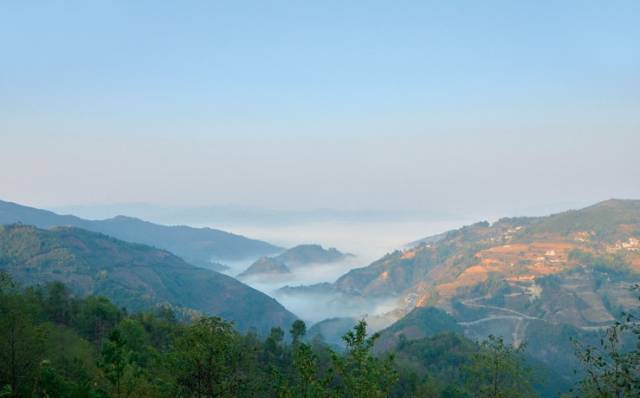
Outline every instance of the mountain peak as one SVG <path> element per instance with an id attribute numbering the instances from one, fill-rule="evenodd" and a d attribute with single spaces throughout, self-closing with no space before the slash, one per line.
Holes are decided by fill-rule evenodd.
<path id="1" fill-rule="evenodd" d="M 290 273 L 290 269 L 286 265 L 286 264 L 277 258 L 267 257 L 261 257 L 256 261 L 248 268 L 244 271 L 238 275 L 238 278 L 246 278 L 251 276 L 260 274 L 265 275 L 272 275 L 285 274 Z"/>
<path id="2" fill-rule="evenodd" d="M 335 248 L 324 249 L 321 245 L 315 244 L 301 244 L 285 251 L 276 257 L 276 258 L 291 267 L 302 266 L 315 263 L 319 264 L 324 263 L 330 263 L 342 260 L 353 255 L 343 253 Z"/>

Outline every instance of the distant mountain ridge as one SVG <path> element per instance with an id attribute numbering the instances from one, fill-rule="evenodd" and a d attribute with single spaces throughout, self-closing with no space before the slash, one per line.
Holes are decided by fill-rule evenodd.
<path id="1" fill-rule="evenodd" d="M 288 327 L 296 318 L 275 300 L 260 292 L 228 276 L 189 264 L 169 252 L 144 245 L 126 242 L 101 234 L 73 227 L 57 227 L 47 230 L 25 225 L 16 224 L 0 226 L 0 269 L 8 272 L 19 282 L 26 285 L 42 284 L 53 281 L 60 281 L 68 285 L 78 295 L 103 295 L 130 310 L 141 310 L 167 303 L 184 313 L 217 315 L 234 322 L 237 328 L 244 331 L 255 328 L 264 335 L 274 326 Z"/>
<path id="2" fill-rule="evenodd" d="M 349 257 L 353 257 L 353 254 L 343 253 L 335 248 L 324 249 L 321 245 L 315 244 L 302 244 L 289 249 L 275 257 L 285 263 L 289 267 L 294 268 L 311 264 L 315 264 L 330 263 L 342 260 Z"/>
<path id="3" fill-rule="evenodd" d="M 237 276 L 241 278 L 262 274 L 266 275 L 285 274 L 290 273 L 292 269 L 298 268 L 313 264 L 325 264 L 337 262 L 354 256 L 351 254 L 341 252 L 334 248 L 324 249 L 321 245 L 313 244 L 302 244 L 286 250 L 277 256 L 260 258 L 244 271 Z"/>
<path id="4" fill-rule="evenodd" d="M 25 206 L 10 202 L 0 201 L 0 224 L 8 224 L 21 223 L 47 229 L 58 226 L 71 226 L 106 234 L 122 240 L 154 246 L 172 252 L 193 264 L 217 269 L 215 262 L 231 261 L 254 258 L 281 253 L 284 249 L 265 242 L 248 238 L 219 230 L 208 228 L 196 228 L 185 226 L 168 226 L 151 223 L 135 218 L 120 216 L 103 220 L 88 220 L 70 215 L 61 215 L 48 211 Z"/>
<path id="5" fill-rule="evenodd" d="M 237 275 L 240 279 L 260 274 L 263 275 L 274 275 L 287 274 L 291 272 L 290 268 L 283 262 L 278 259 L 270 257 L 262 257 L 257 260 L 248 268 L 244 271 Z"/>
<path id="6" fill-rule="evenodd" d="M 450 220 L 460 216 L 448 212 L 425 210 L 420 211 L 407 209 L 373 210 L 360 209 L 346 210 L 323 208 L 302 210 L 288 209 L 274 209 L 251 206 L 231 205 L 191 206 L 160 205 L 152 203 L 139 203 L 133 203 L 82 205 L 69 205 L 52 208 L 54 212 L 65 214 L 75 214 L 83 218 L 97 219 L 108 218 L 118 214 L 135 214 L 137 218 L 146 219 L 156 223 L 170 225 L 178 222 L 217 225 L 267 225 L 275 227 L 285 225 L 304 223 L 329 222 L 382 222 L 419 219 L 438 220 Z"/>

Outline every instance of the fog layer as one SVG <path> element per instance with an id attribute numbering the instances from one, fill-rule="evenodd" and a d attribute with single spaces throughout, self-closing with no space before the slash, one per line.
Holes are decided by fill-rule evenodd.
<path id="1" fill-rule="evenodd" d="M 391 311 L 401 305 L 394 296 L 375 300 L 366 300 L 326 289 L 305 290 L 301 289 L 288 290 L 285 294 L 280 289 L 286 286 L 300 286 L 334 282 L 341 276 L 353 268 L 364 267 L 389 252 L 402 248 L 408 243 L 424 237 L 456 228 L 472 221 L 467 220 L 427 221 L 351 222 L 329 222 L 301 223 L 285 225 L 217 225 L 217 227 L 267 241 L 285 247 L 290 247 L 305 243 L 317 243 L 327 247 L 335 247 L 341 251 L 356 255 L 343 261 L 326 264 L 313 264 L 302 267 L 291 268 L 291 273 L 272 275 L 254 275 L 242 281 L 273 297 L 295 314 L 307 322 L 314 323 L 331 317 L 349 317 L 360 318 L 365 316 L 380 315 Z M 235 277 L 251 265 L 251 261 L 227 264 L 231 268 L 224 272 Z"/>

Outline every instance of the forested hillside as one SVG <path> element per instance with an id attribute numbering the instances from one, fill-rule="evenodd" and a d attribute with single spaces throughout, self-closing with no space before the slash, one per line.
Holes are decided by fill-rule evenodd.
<path id="1" fill-rule="evenodd" d="M 216 261 L 233 261 L 243 259 L 250 259 L 281 252 L 283 249 L 265 242 L 248 238 L 223 231 L 209 228 L 196 228 L 185 226 L 168 226 L 151 223 L 136 218 L 121 216 L 103 220 L 88 220 L 70 215 L 60 215 L 46 210 L 38 209 L 0 200 L 0 224 L 22 223 L 46 229 L 61 226 L 71 226 L 105 234 L 126 241 L 144 244 L 167 250 L 181 257 L 191 264 L 217 269 L 221 267 Z"/>
<path id="2" fill-rule="evenodd" d="M 75 297 L 65 285 L 56 282 L 40 287 L 23 289 L 15 285 L 10 276 L 2 271 L 0 275 L 0 396 L 9 397 L 329 397 L 359 398 L 380 397 L 517 397 L 556 396 L 550 389 L 554 377 L 528 359 L 525 346 L 515 349 L 493 336 L 478 344 L 456 334 L 447 333 L 411 340 L 401 337 L 393 349 L 380 356 L 372 354 L 379 335 L 368 335 L 365 322 L 360 322 L 343 336 L 344 348 L 340 352 L 331 351 L 318 336 L 309 342 L 305 339 L 306 324 L 295 320 L 287 330 L 275 326 L 264 340 L 253 333 L 239 334 L 230 323 L 216 317 L 202 317 L 189 322 L 179 322 L 170 307 L 161 307 L 149 312 L 129 313 L 118 308 L 107 299 L 97 296 Z M 573 391 L 581 397 L 631 397 L 640 392 L 640 346 L 633 351 L 623 351 L 618 343 L 619 338 L 632 336 L 634 345 L 640 343 L 640 326 L 637 319 L 630 316 L 606 334 L 610 338 L 599 347 L 578 346 L 577 352 L 586 376 Z"/>
<path id="3" fill-rule="evenodd" d="M 150 309 L 159 305 L 169 305 L 185 318 L 199 314 L 219 316 L 234 322 L 238 329 L 244 331 L 254 327 L 262 334 L 266 334 L 272 326 L 282 326 L 290 324 L 296 318 L 275 300 L 260 292 L 228 276 L 189 264 L 169 252 L 144 245 L 125 242 L 105 235 L 71 227 L 58 227 L 48 231 L 25 225 L 0 226 L 0 269 L 8 272 L 19 282 L 26 285 L 35 285 L 55 281 L 65 282 L 76 295 L 100 295 L 108 297 L 117 305 L 132 310 Z"/>

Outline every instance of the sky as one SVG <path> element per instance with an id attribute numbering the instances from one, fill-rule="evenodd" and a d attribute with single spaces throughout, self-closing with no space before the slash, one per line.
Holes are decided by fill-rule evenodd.
<path id="1" fill-rule="evenodd" d="M 296 211 L 315 209 L 440 211 L 444 214 L 524 214 L 530 209 L 583 205 L 613 197 L 640 199 L 640 1 L 379 1 L 15 1 L 0 2 L 0 199 L 44 207 L 142 202 L 178 206 L 232 205 Z"/>

